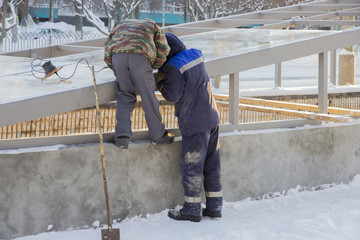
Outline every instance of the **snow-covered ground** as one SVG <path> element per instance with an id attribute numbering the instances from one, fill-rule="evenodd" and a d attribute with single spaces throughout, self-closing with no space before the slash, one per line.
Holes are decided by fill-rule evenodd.
<path id="1" fill-rule="evenodd" d="M 0 52 L 7 52 L 18 51 L 36 48 L 43 47 L 50 45 L 57 45 L 80 40 L 82 39 L 84 40 L 100 38 L 105 37 L 105 35 L 101 33 L 94 27 L 83 26 L 82 34 L 75 32 L 75 26 L 68 24 L 64 22 L 53 23 L 49 22 L 41 22 L 37 24 L 33 23 L 29 23 L 28 28 L 18 27 L 16 32 L 9 31 L 7 36 L 4 39 L 2 46 L 0 46 Z M 63 32 L 58 33 L 48 34 L 41 33 L 41 30 L 50 31 L 50 29 L 57 29 Z M 13 34 L 19 34 L 17 38 L 13 39 Z"/>
<path id="2" fill-rule="evenodd" d="M 32 32 L 37 29 L 52 28 L 61 30 L 67 33 L 75 33 L 75 26 L 68 24 L 64 22 L 50 23 L 52 22 L 41 22 L 39 23 L 27 28 L 27 32 Z M 100 33 L 96 29 L 95 27 L 83 26 L 83 32 L 86 33 Z"/>
<path id="3" fill-rule="evenodd" d="M 143 240 L 147 239 L 162 240 L 187 240 L 268 240 L 358 240 L 360 236 L 360 175 L 357 175 L 351 182 L 337 185 L 331 184 L 310 188 L 297 187 L 284 192 L 267 194 L 260 199 L 247 199 L 236 202 L 224 202 L 223 219 L 215 220 L 205 218 L 199 223 L 175 221 L 167 217 L 167 208 L 159 213 L 133 217 L 114 224 L 113 228 L 120 228 L 120 240 Z M 94 226 L 84 230 L 71 230 L 60 232 L 52 232 L 49 222 L 49 232 L 33 236 L 18 238 L 20 240 L 94 240 L 102 239 L 100 229 L 107 226 L 97 227 L 99 223 L 94 219 Z"/>

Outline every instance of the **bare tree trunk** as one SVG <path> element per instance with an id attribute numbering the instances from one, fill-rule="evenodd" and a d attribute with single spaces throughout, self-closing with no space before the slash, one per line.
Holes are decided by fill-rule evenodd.
<path id="1" fill-rule="evenodd" d="M 116 0 L 115 5 L 116 10 L 115 11 L 115 19 L 116 23 L 120 21 L 121 19 L 121 8 L 119 0 Z"/>
<path id="2" fill-rule="evenodd" d="M 7 15 L 8 7 L 8 0 L 4 0 L 3 4 L 3 8 L 2 23 L 2 29 L 1 27 L 2 31 L 1 34 L 3 37 L 3 33 L 5 32 L 5 24 Z"/>
<path id="3" fill-rule="evenodd" d="M 54 12 L 53 9 L 53 0 L 50 0 L 49 3 L 49 22 L 54 22 L 54 18 L 53 13 Z"/>
<path id="4" fill-rule="evenodd" d="M 110 13 L 109 7 L 107 1 L 105 0 L 103 0 L 103 4 L 106 16 L 107 16 L 108 22 L 108 32 L 111 32 L 112 28 L 112 19 L 113 19 Z"/>
<path id="5" fill-rule="evenodd" d="M 184 5 L 184 11 L 183 9 L 184 17 L 184 23 L 188 22 L 187 21 L 187 0 L 185 0 L 183 1 Z"/>
<path id="6" fill-rule="evenodd" d="M 140 9 L 139 4 L 135 9 L 135 19 L 140 19 Z"/>
<path id="7" fill-rule="evenodd" d="M 83 11 L 82 6 L 83 2 L 77 1 L 75 1 L 75 29 L 76 33 L 82 36 L 82 31 L 83 21 L 82 16 L 83 14 L 82 9 Z"/>
<path id="8" fill-rule="evenodd" d="M 28 19 L 28 10 L 29 0 L 26 0 L 22 2 L 21 3 L 19 6 L 19 10 L 18 8 L 19 14 L 20 26 L 25 28 L 27 27 Z"/>
<path id="9" fill-rule="evenodd" d="M 5 30 L 6 24 L 5 25 L 6 21 L 8 8 L 8 0 L 4 0 L 3 4 L 3 8 L 2 25 L 0 39 L 0 52 L 3 52 L 3 43 L 6 32 L 6 28 Z"/>
<path id="10" fill-rule="evenodd" d="M 18 41 L 18 26 L 17 28 L 18 24 L 18 20 L 17 16 L 14 20 L 16 23 L 15 27 L 13 27 L 11 28 L 12 38 L 12 43 L 17 43 Z"/>

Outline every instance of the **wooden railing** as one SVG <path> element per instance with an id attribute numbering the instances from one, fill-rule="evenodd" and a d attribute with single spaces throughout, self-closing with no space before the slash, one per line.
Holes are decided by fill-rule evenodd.
<path id="1" fill-rule="evenodd" d="M 273 121 L 302 118 L 309 118 L 324 121 L 345 122 L 350 119 L 346 115 L 360 116 L 360 94 L 350 94 L 348 95 L 340 94 L 338 95 L 330 95 L 328 112 L 332 114 L 321 114 L 317 113 L 317 95 L 310 96 L 272 97 L 277 100 L 252 98 L 239 98 L 239 109 L 238 124 L 247 123 Z M 96 133 L 96 108 L 87 108 L 83 109 L 49 116 L 6 126 L 0 128 L 0 139 L 33 138 L 40 137 L 90 133 Z M 101 105 L 102 132 L 114 132 L 116 121 L 116 107 L 115 103 Z M 160 102 L 160 110 L 163 120 L 167 128 L 178 128 L 177 118 L 174 115 L 174 105 L 162 100 Z M 138 102 L 134 110 L 132 117 L 132 130 L 138 130 L 147 129 L 145 115 L 140 102 Z M 229 123 L 229 109 L 228 96 L 222 95 L 215 95 L 221 121 L 221 124 Z"/>

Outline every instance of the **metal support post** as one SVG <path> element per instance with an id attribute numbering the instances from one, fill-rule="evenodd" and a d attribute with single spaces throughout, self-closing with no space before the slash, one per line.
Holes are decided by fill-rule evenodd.
<path id="1" fill-rule="evenodd" d="M 324 53 L 319 53 L 318 80 L 318 112 L 321 113 L 327 113 L 328 95 L 328 68 L 327 64 L 328 60 L 328 53 L 326 52 L 322 52 Z"/>
<path id="2" fill-rule="evenodd" d="M 275 87 L 277 87 L 281 88 L 282 86 L 282 71 L 281 66 L 282 68 L 282 63 L 276 63 L 275 66 Z"/>
<path id="3" fill-rule="evenodd" d="M 215 76 L 213 79 L 213 86 L 218 89 L 220 88 L 221 76 Z"/>
<path id="4" fill-rule="evenodd" d="M 330 50 L 330 83 L 334 86 L 338 85 L 337 84 L 337 79 L 336 75 L 337 71 L 337 51 L 336 49 L 334 50 Z M 331 28 L 331 30 L 336 31 L 338 26 L 332 25 Z"/>
<path id="5" fill-rule="evenodd" d="M 331 50 L 330 53 L 330 82 L 331 82 L 333 86 L 335 86 L 337 85 L 336 76 L 336 71 L 337 73 L 336 69 L 337 55 L 336 50 Z"/>
<path id="6" fill-rule="evenodd" d="M 239 73 L 234 73 L 229 75 L 229 122 L 232 124 L 236 126 L 238 125 L 239 105 Z"/>

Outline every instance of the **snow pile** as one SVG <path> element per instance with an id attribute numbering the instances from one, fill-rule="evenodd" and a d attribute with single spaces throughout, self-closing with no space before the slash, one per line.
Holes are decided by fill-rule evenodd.
<path id="1" fill-rule="evenodd" d="M 30 152 L 38 152 L 51 151 L 55 151 L 59 150 L 63 148 L 67 148 L 72 146 L 68 146 L 61 144 L 57 144 L 59 145 L 54 145 L 41 147 L 25 148 L 14 149 L 4 150 L 0 150 L 0 154 L 18 154 Z"/>
<path id="2" fill-rule="evenodd" d="M 57 23 L 49 22 L 41 22 L 32 27 L 27 27 L 29 28 L 25 30 L 28 32 L 33 32 L 37 30 L 38 29 L 57 29 L 61 30 L 66 33 L 75 33 L 75 26 L 64 22 L 55 22 Z M 95 27 L 83 26 L 83 32 L 86 33 L 90 33 L 95 32 L 93 33 L 98 33 L 98 32 Z"/>
<path id="3" fill-rule="evenodd" d="M 196 240 L 235 240 L 243 240 L 306 240 L 310 239 L 327 240 L 359 240 L 360 230 L 358 223 L 360 219 L 360 208 L 359 204 L 360 194 L 360 175 L 356 175 L 349 184 L 327 184 L 312 188 L 299 186 L 281 193 L 269 193 L 260 198 L 248 198 L 242 201 L 224 203 L 223 218 L 218 220 L 204 218 L 200 223 L 182 222 L 175 221 L 167 217 L 167 209 L 159 213 L 133 217 L 112 225 L 120 230 L 120 239 L 141 240 L 145 239 L 164 240 L 181 240 L 185 239 Z M 98 221 L 93 224 L 94 229 L 58 232 L 50 232 L 21 238 L 17 240 L 96 240 L 101 239 L 101 235 Z"/>

